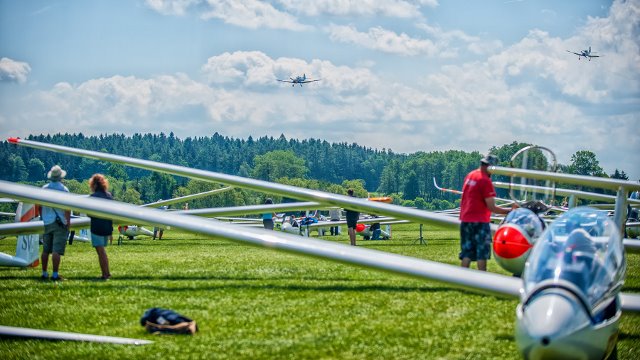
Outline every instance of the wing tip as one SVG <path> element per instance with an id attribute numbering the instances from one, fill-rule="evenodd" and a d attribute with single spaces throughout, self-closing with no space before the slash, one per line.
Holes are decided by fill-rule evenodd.
<path id="1" fill-rule="evenodd" d="M 6 140 L 10 143 L 12 143 L 17 144 L 20 140 L 20 138 L 16 137 L 10 137 Z"/>

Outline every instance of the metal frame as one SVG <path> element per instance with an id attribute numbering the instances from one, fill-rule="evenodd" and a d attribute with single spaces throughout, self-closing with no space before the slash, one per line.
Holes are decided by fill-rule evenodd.
<path id="1" fill-rule="evenodd" d="M 636 182 L 607 178 L 593 177 L 589 176 L 569 174 L 532 170 L 528 170 L 509 168 L 494 166 L 489 166 L 488 171 L 493 174 L 511 176 L 509 177 L 517 176 L 540 180 L 547 180 L 556 182 L 595 187 L 613 190 L 617 192 L 615 210 L 615 216 L 614 221 L 622 233 L 624 230 L 627 209 L 626 209 L 628 194 L 631 191 L 640 190 L 640 184 Z"/>

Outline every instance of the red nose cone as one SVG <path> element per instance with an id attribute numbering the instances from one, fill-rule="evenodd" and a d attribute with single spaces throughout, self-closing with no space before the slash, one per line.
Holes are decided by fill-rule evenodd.
<path id="1" fill-rule="evenodd" d="M 511 226 L 504 226 L 499 228 L 494 237 L 493 244 L 493 249 L 496 255 L 502 258 L 509 259 L 513 259 L 519 257 L 532 247 L 532 245 L 527 238 L 523 235 L 519 229 Z"/>

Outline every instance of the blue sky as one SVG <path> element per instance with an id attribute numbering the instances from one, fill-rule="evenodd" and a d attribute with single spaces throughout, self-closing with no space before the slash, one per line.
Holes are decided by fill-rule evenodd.
<path id="1" fill-rule="evenodd" d="M 0 136 L 25 136 L 31 134 L 64 132 L 88 134 L 119 133 L 173 132 L 180 137 L 209 136 L 216 132 L 237 138 L 284 135 L 288 138 L 318 138 L 333 142 L 354 142 L 371 147 L 406 152 L 454 149 L 485 152 L 491 147 L 518 141 L 543 145 L 555 151 L 561 163 L 568 164 L 571 155 L 580 150 L 593 150 L 607 174 L 621 168 L 633 179 L 640 179 L 640 1 L 586 1 L 333 0 L 235 0 L 122 0 L 18 1 L 0 0 Z M 299 88 L 275 81 L 304 73 L 321 81 Z M 580 51 L 589 46 L 602 57 L 588 62 L 565 50 Z"/>

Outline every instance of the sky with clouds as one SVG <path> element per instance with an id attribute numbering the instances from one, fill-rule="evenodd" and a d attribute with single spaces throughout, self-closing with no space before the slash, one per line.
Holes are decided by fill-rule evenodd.
<path id="1" fill-rule="evenodd" d="M 267 136 L 347 142 L 402 153 L 453 149 L 486 152 L 490 147 L 518 141 L 552 148 L 561 163 L 568 164 L 572 154 L 582 149 L 594 152 L 607 174 L 621 168 L 633 179 L 640 179 L 640 0 L 615 1 L 497 0 L 470 1 L 464 0 L 110 0 L 20 1 L 0 0 L 0 133 L 2 137 L 65 132 L 82 134 L 172 132 L 182 138 L 220 134 L 240 138 Z M 322 80 L 301 87 L 275 81 L 301 75 Z M 601 57 L 588 61 L 566 51 L 580 52 L 590 46 Z"/>

